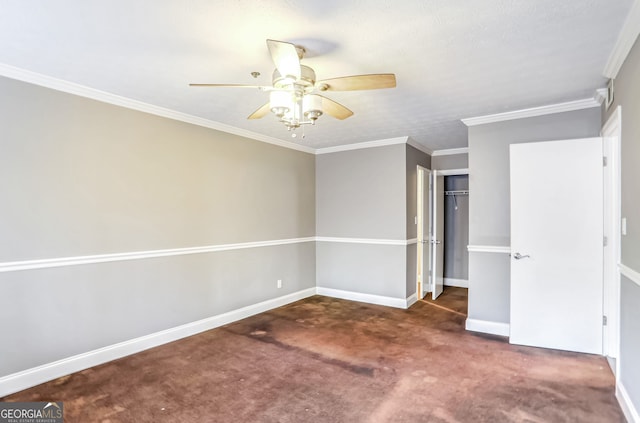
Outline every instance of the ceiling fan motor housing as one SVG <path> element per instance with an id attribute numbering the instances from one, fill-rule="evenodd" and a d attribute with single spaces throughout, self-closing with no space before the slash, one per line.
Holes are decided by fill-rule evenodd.
<path id="1" fill-rule="evenodd" d="M 323 114 L 322 109 L 321 98 L 314 95 L 306 95 L 313 91 L 316 80 L 315 70 L 305 65 L 300 65 L 300 79 L 295 79 L 289 76 L 284 76 L 275 68 L 272 79 L 273 87 L 276 89 L 270 93 L 270 107 L 272 112 L 284 122 L 290 130 L 299 127 L 303 116 L 309 119 L 313 124 Z M 291 107 L 295 108 L 300 107 L 299 111 L 292 111 Z M 287 118 L 290 113 L 292 112 L 291 117 Z"/>
<path id="2" fill-rule="evenodd" d="M 299 87 L 303 88 L 305 92 L 312 90 L 316 81 L 316 75 L 313 69 L 304 65 L 300 65 L 301 75 L 298 80 L 294 80 L 290 77 L 282 76 L 276 68 L 273 73 L 272 79 L 273 87 L 281 89 L 294 89 Z"/>

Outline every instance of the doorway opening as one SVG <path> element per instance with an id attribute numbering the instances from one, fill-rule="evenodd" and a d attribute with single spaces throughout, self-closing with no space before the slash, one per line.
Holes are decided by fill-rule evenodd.
<path id="1" fill-rule="evenodd" d="M 469 175 L 451 175 L 444 177 L 445 194 L 444 207 L 444 283 L 445 287 L 451 287 L 468 288 L 468 268 L 469 256 L 467 248 L 469 241 Z"/>
<path id="2" fill-rule="evenodd" d="M 442 293 L 440 304 L 451 311 L 466 314 L 468 293 L 468 255 L 469 201 L 468 173 L 467 169 L 451 171 L 428 170 L 418 167 L 418 242 L 417 291 L 419 300 L 428 299 L 433 305 Z"/>

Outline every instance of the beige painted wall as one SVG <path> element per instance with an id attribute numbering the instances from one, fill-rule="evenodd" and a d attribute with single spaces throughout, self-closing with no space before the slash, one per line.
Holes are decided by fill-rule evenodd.
<path id="1" fill-rule="evenodd" d="M 55 91 L 0 77 L 0 173 L 0 194 L 4 201 L 0 230 L 5 241 L 0 246 L 0 261 L 184 247 L 309 236 L 315 233 L 314 155 L 308 154 Z"/>
<path id="2" fill-rule="evenodd" d="M 315 159 L 312 155 L 4 78 L 0 78 L 0 264 L 15 261 L 133 252 L 308 237 L 315 236 Z M 0 350 L 0 378 L 9 374 L 272 299 L 315 287 L 315 245 L 314 241 L 230 251 L 40 269 L 0 272 L 0 321 L 5 322 Z M 278 290 L 275 280 L 281 279 L 284 286 Z"/>

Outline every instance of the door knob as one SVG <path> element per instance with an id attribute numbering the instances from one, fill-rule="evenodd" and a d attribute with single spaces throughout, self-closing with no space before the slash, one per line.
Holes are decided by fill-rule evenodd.
<path id="1" fill-rule="evenodd" d="M 518 260 L 526 258 L 530 258 L 530 255 L 522 255 L 518 252 L 514 253 L 516 254 L 513 254 L 514 259 Z"/>

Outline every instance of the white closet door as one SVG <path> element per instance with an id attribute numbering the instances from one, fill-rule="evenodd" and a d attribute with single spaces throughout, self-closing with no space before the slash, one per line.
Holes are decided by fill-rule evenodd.
<path id="1" fill-rule="evenodd" d="M 432 186 L 432 196 L 433 200 L 431 232 L 432 254 L 432 258 L 431 279 L 433 284 L 432 297 L 434 300 L 443 292 L 444 286 L 444 176 L 438 176 L 437 171 L 433 171 Z"/>
<path id="2" fill-rule="evenodd" d="M 511 282 L 510 343 L 598 354 L 602 354 L 603 222 L 602 142 L 600 138 L 520 144 L 510 145 L 511 189 Z"/>

